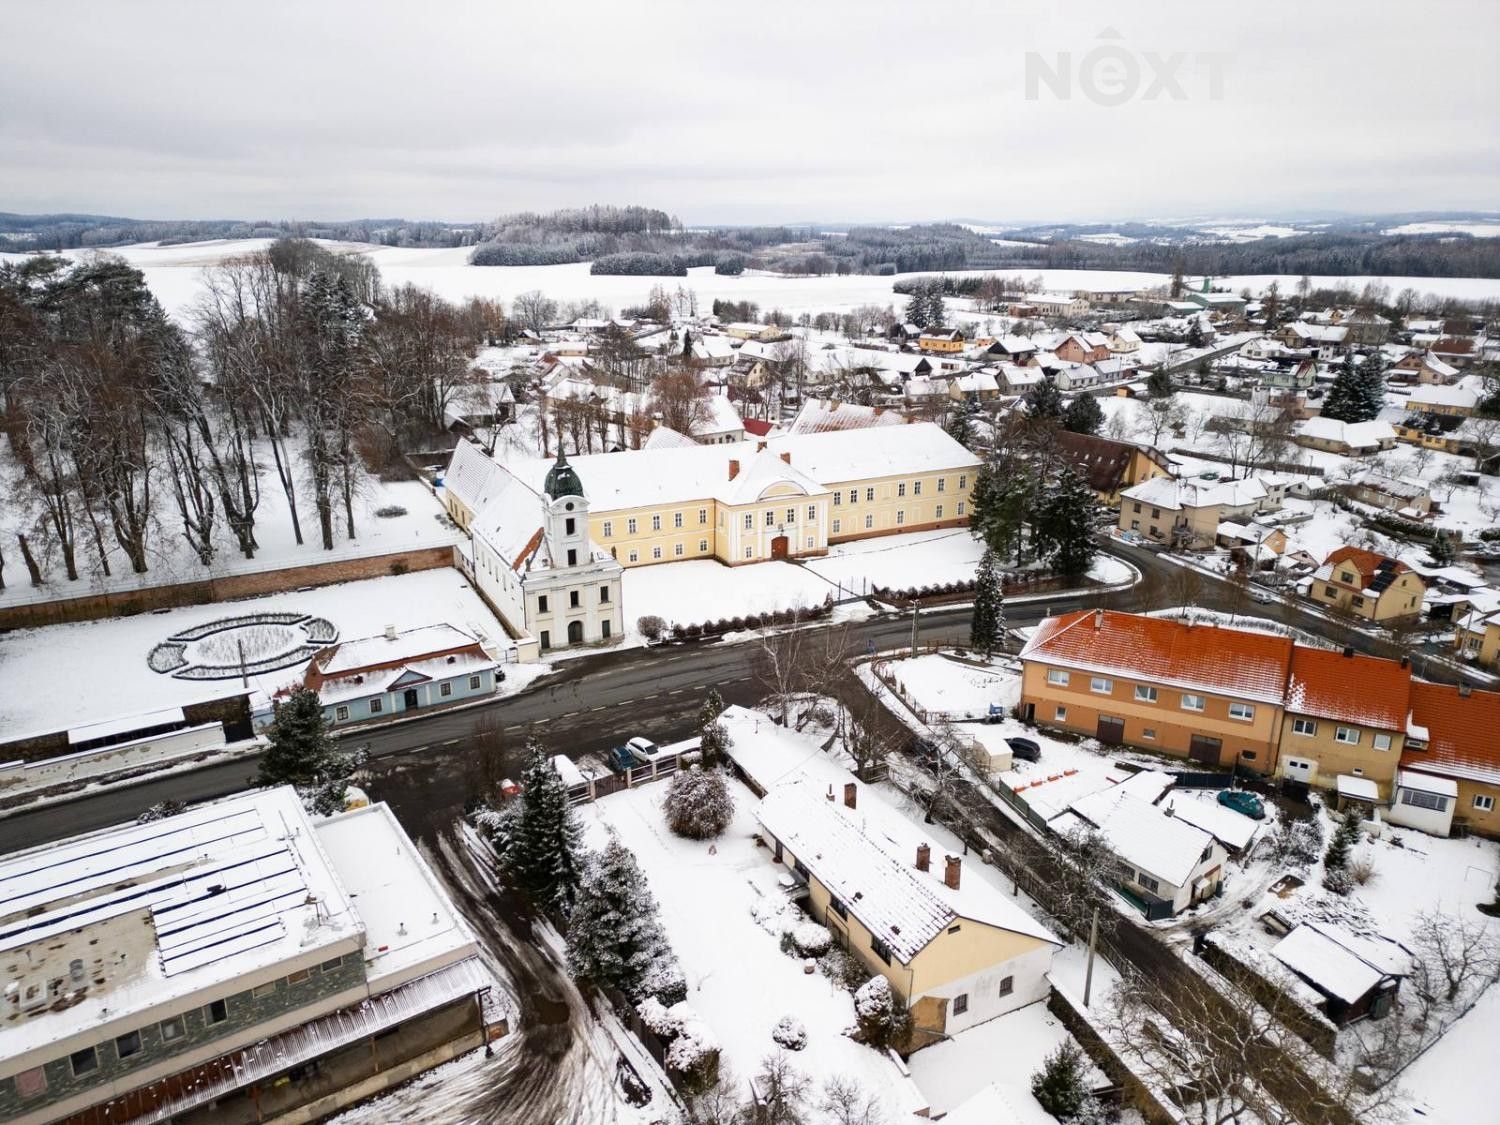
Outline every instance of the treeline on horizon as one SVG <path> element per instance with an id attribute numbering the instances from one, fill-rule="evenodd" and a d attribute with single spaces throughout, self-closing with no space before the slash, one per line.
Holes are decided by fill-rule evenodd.
<path id="1" fill-rule="evenodd" d="M 1140 228 L 1138 241 L 1121 244 L 1085 240 L 1075 235 L 1089 228 L 1032 228 L 997 239 L 956 223 L 853 226 L 841 231 L 792 226 L 687 228 L 672 214 L 649 207 L 597 205 L 545 213 L 522 212 L 471 225 L 372 219 L 341 222 L 154 221 L 82 215 L 21 216 L 0 213 L 0 251 L 57 250 L 115 246 L 137 242 L 181 243 L 213 239 L 316 238 L 408 247 L 473 247 L 469 260 L 475 265 L 549 265 L 590 262 L 594 274 L 681 276 L 690 268 L 712 266 L 721 274 L 738 274 L 748 267 L 799 276 L 993 270 L 1094 269 L 1219 276 L 1264 274 L 1500 278 L 1500 239 L 1458 234 L 1384 235 L 1364 224 L 1283 238 L 1221 243 L 1189 227 Z"/>

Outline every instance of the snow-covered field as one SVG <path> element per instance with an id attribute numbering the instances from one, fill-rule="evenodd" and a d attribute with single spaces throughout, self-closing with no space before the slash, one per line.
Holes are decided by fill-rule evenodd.
<path id="1" fill-rule="evenodd" d="M 862 594 L 875 585 L 895 589 L 973 580 L 984 546 L 965 528 L 880 537 L 832 546 L 827 557 L 809 560 L 805 568 L 851 594 Z"/>
<path id="2" fill-rule="evenodd" d="M 1500 237 L 1500 220 L 1468 223 L 1463 222 L 1437 221 L 1411 222 L 1383 230 L 1384 235 L 1456 234 L 1467 234 L 1477 238 L 1492 237 Z"/>
<path id="3" fill-rule="evenodd" d="M 925 710 L 957 720 L 985 717 L 992 703 L 1003 703 L 1016 678 L 997 668 L 986 668 L 938 654 L 932 654 L 884 662 L 884 666 L 910 700 Z"/>
<path id="4" fill-rule="evenodd" d="M 415 284 L 457 301 L 476 295 L 510 301 L 517 294 L 538 288 L 559 301 L 595 298 L 613 310 L 644 303 L 653 285 L 690 287 L 704 306 L 715 299 L 757 302 L 764 310 L 780 309 L 788 313 L 850 310 L 860 305 L 902 303 L 891 287 L 897 280 L 923 275 L 788 277 L 750 271 L 737 277 L 717 276 L 710 267 L 691 269 L 685 278 L 591 276 L 588 263 L 551 266 L 475 267 L 467 264 L 468 248 L 445 249 L 376 247 L 330 243 L 336 251 L 367 254 L 388 285 Z M 174 316 L 187 319 L 201 291 L 200 271 L 205 265 L 265 248 L 264 239 L 167 246 L 148 244 L 110 249 L 143 270 L 151 289 Z M 1171 279 L 1165 274 L 1138 271 L 1021 269 L 1008 271 L 955 271 L 955 276 L 990 272 L 1036 278 L 1050 291 L 1107 291 L 1164 286 Z M 1500 296 L 1500 279 L 1383 277 L 1347 278 L 1311 277 L 1314 287 L 1348 284 L 1361 289 L 1368 281 L 1388 285 L 1395 293 L 1409 286 L 1422 293 L 1473 299 Z M 1300 279 L 1291 275 L 1257 275 L 1216 279 L 1216 283 L 1235 292 L 1247 286 L 1258 293 L 1274 279 L 1288 292 Z"/>
<path id="5" fill-rule="evenodd" d="M 0 732 L 10 738 L 181 705 L 221 694 L 237 681 L 190 682 L 150 670 L 146 658 L 155 644 L 184 629 L 231 615 L 277 611 L 311 614 L 331 620 L 344 641 L 379 635 L 388 624 L 402 630 L 438 623 L 449 623 L 503 649 L 508 643 L 495 617 L 456 570 L 444 568 L 211 605 L 195 606 L 136 616 L 12 631 L 0 637 Z M 252 707 L 266 700 L 273 691 L 300 676 L 300 666 L 251 677 Z M 509 691 L 548 669 L 543 665 L 508 665 L 504 690 Z"/>
<path id="6" fill-rule="evenodd" d="M 622 592 L 628 633 L 633 633 L 640 616 L 658 615 L 670 624 L 698 624 L 746 614 L 819 607 L 833 591 L 829 584 L 807 569 L 788 562 L 775 561 L 731 567 L 714 560 L 701 559 L 625 569 Z"/>

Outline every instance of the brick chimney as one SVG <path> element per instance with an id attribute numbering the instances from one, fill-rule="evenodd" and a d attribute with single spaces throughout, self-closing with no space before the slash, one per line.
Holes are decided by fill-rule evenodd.
<path id="1" fill-rule="evenodd" d="M 790 452 L 782 452 L 779 457 L 784 463 L 791 464 L 791 457 Z"/>
<path id="2" fill-rule="evenodd" d="M 945 857 L 946 861 L 944 881 L 949 888 L 956 890 L 960 889 L 961 865 L 961 857 L 949 855 Z"/>
<path id="3" fill-rule="evenodd" d="M 857 807 L 857 785 L 853 782 L 849 782 L 844 785 L 844 803 L 847 808 L 854 809 Z"/>
<path id="4" fill-rule="evenodd" d="M 740 471 L 740 463 L 738 459 L 730 459 L 728 463 L 728 479 L 731 481 L 737 478 Z"/>
<path id="5" fill-rule="evenodd" d="M 918 846 L 916 854 L 916 868 L 920 871 L 927 872 L 930 868 L 930 861 L 931 849 L 928 843 L 924 842 Z"/>
<path id="6" fill-rule="evenodd" d="M 756 452 L 760 452 L 764 451 L 767 447 L 767 443 L 764 441 L 758 441 L 757 444 Z"/>

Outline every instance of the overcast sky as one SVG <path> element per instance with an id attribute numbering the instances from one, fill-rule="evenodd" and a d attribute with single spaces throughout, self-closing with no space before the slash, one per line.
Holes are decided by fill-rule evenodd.
<path id="1" fill-rule="evenodd" d="M 1343 211 L 1499 208 L 1500 3 L 1490 0 L 1167 3 L 1163 0 L 981 0 L 697 2 L 365 0 L 190 0 L 6 0 L 0 8 L 0 211 L 84 211 L 161 218 L 487 218 L 503 212 L 607 202 L 658 205 L 690 223 L 816 220 L 1106 220 Z"/>

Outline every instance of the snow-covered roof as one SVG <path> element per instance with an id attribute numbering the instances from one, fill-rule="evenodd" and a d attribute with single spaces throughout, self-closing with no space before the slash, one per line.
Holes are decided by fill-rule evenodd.
<path id="1" fill-rule="evenodd" d="M 453 495 L 471 511 L 478 511 L 493 498 L 497 490 L 505 485 L 505 479 L 498 466 L 478 445 L 466 440 L 460 440 L 455 447 L 444 474 L 443 485 L 445 491 Z"/>
<path id="2" fill-rule="evenodd" d="M 1296 645 L 1293 649 L 1286 695 L 1286 708 L 1289 712 L 1395 732 L 1404 731 L 1409 714 L 1411 676 L 1409 668 L 1396 661 L 1350 652 Z"/>
<path id="3" fill-rule="evenodd" d="M 1071 803 L 1070 812 L 1095 826 L 1104 837 L 1111 851 L 1123 861 L 1140 871 L 1178 887 L 1185 885 L 1207 849 L 1213 842 L 1212 834 L 1116 786 L 1092 793 Z"/>
<path id="4" fill-rule="evenodd" d="M 1380 795 L 1378 785 L 1373 779 L 1346 774 L 1337 774 L 1335 787 L 1340 796 L 1373 803 L 1379 801 Z"/>
<path id="5" fill-rule="evenodd" d="M 1272 955 L 1325 993 L 1349 1004 L 1357 1003 L 1389 975 L 1402 975 L 1409 970 L 1409 955 L 1402 968 L 1400 958 L 1391 951 L 1381 949 L 1378 943 L 1393 947 L 1396 954 L 1403 953 L 1400 946 L 1383 938 L 1359 938 L 1338 927 L 1320 923 L 1305 923 L 1296 927 L 1271 949 Z"/>
<path id="6" fill-rule="evenodd" d="M 907 416 L 898 410 L 861 405 L 832 399 L 813 399 L 804 402 L 796 417 L 786 429 L 786 433 L 796 435 L 906 424 Z"/>
<path id="7" fill-rule="evenodd" d="M 663 426 L 657 426 L 650 433 L 640 447 L 644 450 L 654 450 L 684 448 L 691 448 L 699 444 L 692 439 L 669 427 Z"/>
<path id="8" fill-rule="evenodd" d="M 1392 426 L 1387 422 L 1377 420 L 1357 423 L 1348 423 L 1321 416 L 1300 421 L 1296 427 L 1298 435 L 1309 439 L 1345 444 L 1351 448 L 1372 448 L 1395 441 L 1396 435 Z"/>
<path id="9" fill-rule="evenodd" d="M 1178 819 L 1209 833 L 1225 845 L 1238 851 L 1248 846 L 1258 830 L 1260 824 L 1249 817 L 1219 803 L 1211 791 L 1206 798 L 1189 793 L 1174 792 L 1166 796 L 1160 803 L 1163 810 L 1171 810 Z"/>
<path id="10" fill-rule="evenodd" d="M 1397 770 L 1396 787 L 1456 798 L 1458 790 L 1457 783 L 1452 778 L 1432 775 L 1418 768 Z"/>
<path id="11" fill-rule="evenodd" d="M 1459 384 L 1450 385 L 1440 384 L 1423 384 L 1412 390 L 1407 402 L 1413 407 L 1438 406 L 1469 410 L 1475 409 L 1482 396 L 1472 388 Z"/>
<path id="12" fill-rule="evenodd" d="M 1260 481 L 1253 478 L 1241 480 L 1208 480 L 1201 478 L 1176 478 L 1163 476 L 1149 479 L 1123 491 L 1122 498 L 1174 511 L 1190 508 L 1194 509 L 1215 506 L 1238 508 L 1257 504 L 1267 496 L 1267 489 Z"/>
<path id="13" fill-rule="evenodd" d="M 315 658 L 315 665 L 327 676 L 335 676 L 375 666 L 439 655 L 477 646 L 477 638 L 449 624 L 435 624 L 425 627 L 397 632 L 392 636 L 383 635 L 339 642 Z"/>
<path id="14" fill-rule="evenodd" d="M 727 396 L 720 394 L 710 394 L 706 400 L 706 416 L 696 427 L 702 435 L 743 434 L 743 423 L 738 410 Z"/>

